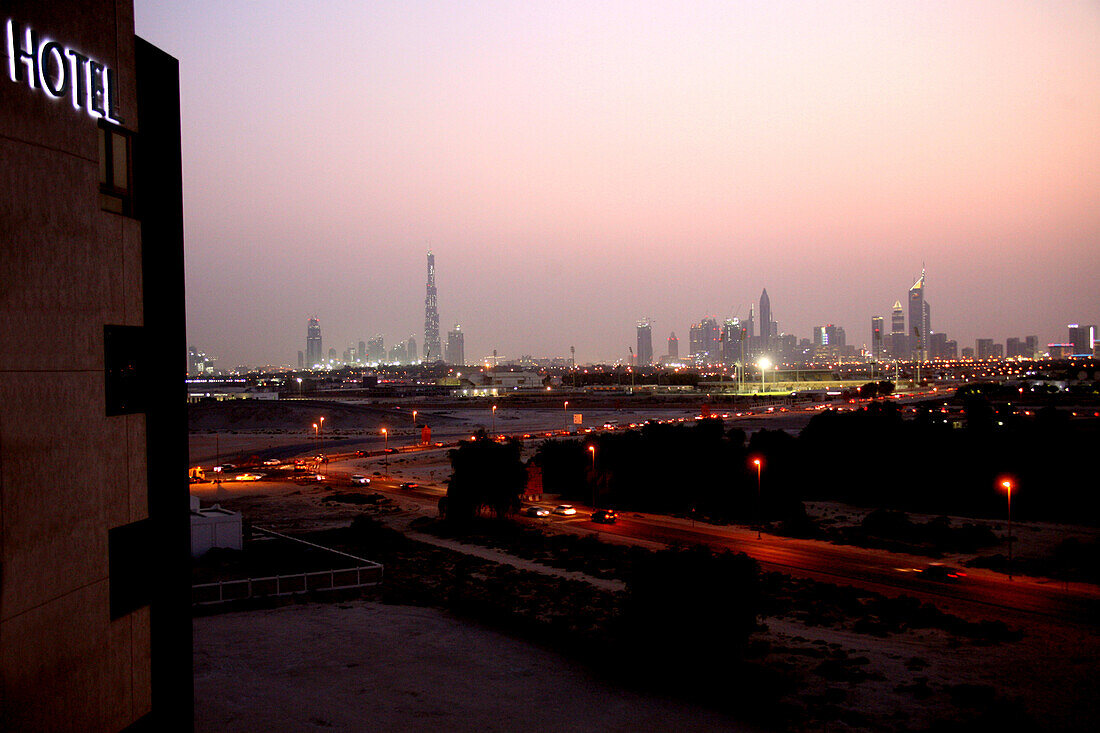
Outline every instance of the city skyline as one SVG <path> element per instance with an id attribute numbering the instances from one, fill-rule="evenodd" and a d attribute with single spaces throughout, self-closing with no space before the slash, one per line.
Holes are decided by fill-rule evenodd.
<path id="1" fill-rule="evenodd" d="M 1100 10 L 1089 4 L 981 3 L 953 6 L 772 5 L 746 9 L 719 3 L 528 7 L 438 5 L 429 11 L 396 4 L 290 4 L 281 12 L 207 4 L 137 3 L 137 32 L 180 58 L 187 227 L 188 339 L 228 363 L 291 363 L 302 338 L 286 326 L 314 314 L 326 325 L 326 341 L 343 346 L 378 332 L 423 336 L 422 253 L 430 247 L 441 259 L 441 322 L 462 321 L 469 361 L 491 353 L 564 355 L 575 345 L 580 362 L 625 360 L 642 313 L 664 330 L 683 331 L 703 314 L 744 317 L 765 282 L 782 331 L 806 337 L 823 322 L 843 325 L 853 343 L 864 345 L 867 319 L 884 313 L 925 264 L 934 277 L 935 325 L 961 344 L 1037 333 L 1041 342 L 1062 341 L 1065 324 L 1100 322 L 1092 287 L 1100 278 Z M 332 47 L 331 64 L 347 73 L 317 75 L 310 48 Z M 257 62 L 274 45 L 284 49 L 276 69 Z"/>

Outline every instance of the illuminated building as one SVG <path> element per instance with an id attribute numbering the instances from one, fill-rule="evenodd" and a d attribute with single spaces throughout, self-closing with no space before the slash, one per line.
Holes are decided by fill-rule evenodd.
<path id="1" fill-rule="evenodd" d="M 905 320 L 904 311 L 900 301 L 896 301 L 891 312 L 891 328 L 887 350 L 893 359 L 907 359 L 909 355 L 909 339 L 905 330 Z"/>
<path id="2" fill-rule="evenodd" d="M 921 275 L 909 290 L 908 303 L 910 347 L 913 359 L 927 360 L 927 341 L 930 330 L 930 309 L 925 298 L 925 273 L 923 269 Z"/>
<path id="3" fill-rule="evenodd" d="M 183 385 L 151 386 L 158 364 L 176 364 L 188 350 L 185 338 L 183 207 L 178 61 L 134 35 L 131 0 L 15 0 L 3 3 L 6 61 L 0 85 L 0 273 L 0 371 L 4 372 L 0 432 L 0 730 L 94 731 L 190 729 L 193 717 L 186 395 Z M 66 344 L 62 361 L 44 344 Z M 206 359 L 196 350 L 191 369 Z"/>
<path id="4" fill-rule="evenodd" d="M 366 345 L 365 341 L 361 340 L 358 343 L 358 361 L 365 363 L 367 359 L 367 352 Z"/>
<path id="5" fill-rule="evenodd" d="M 419 362 L 417 344 L 414 337 L 410 334 L 406 347 L 406 352 L 408 363 L 414 364 Z"/>
<path id="6" fill-rule="evenodd" d="M 881 360 L 885 357 L 884 336 L 884 318 L 880 316 L 873 316 L 871 323 L 871 353 L 876 361 Z"/>
<path id="7" fill-rule="evenodd" d="M 668 356 L 674 360 L 679 358 L 678 349 L 678 340 L 674 332 L 671 332 L 668 341 Z"/>
<path id="8" fill-rule="evenodd" d="M 384 340 L 382 335 L 378 335 L 368 339 L 367 346 L 368 361 L 372 363 L 379 363 L 385 361 L 386 355 L 384 344 Z"/>
<path id="9" fill-rule="evenodd" d="M 653 360 L 652 338 L 651 325 L 647 319 L 643 319 L 637 323 L 637 335 L 636 366 L 642 366 L 651 364 Z"/>
<path id="10" fill-rule="evenodd" d="M 322 345 L 321 329 L 318 319 L 314 317 L 307 320 L 306 355 L 306 368 L 314 368 L 323 364 L 325 360 Z"/>
<path id="11" fill-rule="evenodd" d="M 427 254 L 427 278 L 425 308 L 424 337 L 425 361 L 439 361 L 443 356 L 439 328 L 439 316 L 437 306 L 437 294 L 435 280 L 435 272 L 434 255 L 430 250 Z M 416 362 L 415 342 L 410 339 L 413 344 L 411 349 L 410 360 Z"/>
<path id="12" fill-rule="evenodd" d="M 464 335 L 459 324 L 456 324 L 452 330 L 448 333 L 448 337 L 446 349 L 446 362 L 451 365 L 460 366 L 465 366 L 464 349 Z"/>
<path id="13" fill-rule="evenodd" d="M 1092 325 L 1086 326 L 1082 326 L 1078 324 L 1068 324 L 1068 338 L 1066 343 L 1072 344 L 1072 353 L 1075 355 L 1083 355 L 1092 356 L 1096 333 L 1096 326 Z"/>

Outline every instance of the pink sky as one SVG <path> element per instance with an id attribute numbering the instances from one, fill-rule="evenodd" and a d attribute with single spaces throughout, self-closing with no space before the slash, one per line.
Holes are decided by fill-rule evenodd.
<path id="1" fill-rule="evenodd" d="M 780 2 L 319 2 L 239 3 L 136 0 L 138 33 L 180 59 L 183 90 L 189 341 L 232 364 L 293 363 L 310 315 L 321 318 L 327 350 L 382 332 L 389 344 L 413 334 L 422 343 L 425 250 L 436 252 L 441 326 L 462 323 L 469 361 L 497 350 L 503 355 L 564 355 L 575 344 L 579 361 L 625 359 L 638 317 L 652 317 L 657 355 L 673 329 L 686 345 L 688 325 L 703 316 L 745 316 L 766 285 L 780 329 L 809 338 L 813 326 L 831 322 L 846 327 L 849 343 L 867 343 L 871 315 L 887 315 L 926 263 L 933 329 L 970 346 L 975 338 L 1039 335 L 1042 341 L 1064 340 L 1066 322 L 1100 323 L 1100 8 L 1095 3 L 975 2 L 834 3 Z"/>

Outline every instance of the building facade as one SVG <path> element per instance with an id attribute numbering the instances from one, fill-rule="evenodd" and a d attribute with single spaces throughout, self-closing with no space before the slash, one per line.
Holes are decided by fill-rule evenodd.
<path id="1" fill-rule="evenodd" d="M 452 330 L 448 333 L 448 337 L 446 349 L 446 362 L 451 365 L 458 366 L 465 366 L 464 345 L 464 335 L 459 324 L 456 324 Z"/>
<path id="2" fill-rule="evenodd" d="M 434 254 L 430 250 L 427 254 L 427 277 L 425 307 L 424 337 L 425 361 L 439 361 L 443 356 L 440 337 L 435 274 Z M 416 361 L 415 344 L 412 348 L 411 360 Z M 414 343 L 410 337 L 410 342 Z"/>
<path id="3" fill-rule="evenodd" d="M 637 339 L 636 366 L 646 366 L 652 364 L 653 360 L 652 335 L 652 330 L 650 322 L 645 319 L 637 323 L 636 330 Z"/>
<path id="4" fill-rule="evenodd" d="M 314 368 L 324 363 L 325 359 L 322 345 L 321 328 L 318 319 L 314 317 L 307 320 L 306 355 L 306 368 Z"/>
<path id="5" fill-rule="evenodd" d="M 186 386 L 170 380 L 151 389 L 153 366 L 176 364 L 187 352 L 184 331 L 183 217 L 178 68 L 176 60 L 135 36 L 130 0 L 16 0 L 3 3 L 5 62 L 0 87 L 0 227 L 4 243 L 0 266 L 0 471 L 0 730 L 118 731 L 129 727 L 157 730 L 190 729 L 192 713 Z M 67 359 L 60 365 L 43 343 L 66 343 Z"/>

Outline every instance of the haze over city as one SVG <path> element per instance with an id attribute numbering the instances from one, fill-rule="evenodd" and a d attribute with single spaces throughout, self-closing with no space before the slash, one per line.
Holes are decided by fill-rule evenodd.
<path id="1" fill-rule="evenodd" d="M 823 322 L 843 325 L 855 345 L 867 343 L 870 317 L 888 312 L 926 266 L 933 327 L 960 341 L 1037 333 L 1042 342 L 1063 340 L 1066 322 L 1100 322 L 1095 290 L 1100 264 L 1100 8 L 1091 3 L 752 4 L 734 3 L 281 3 L 277 5 L 136 2 L 137 32 L 181 60 L 189 340 L 230 364 L 290 364 L 304 343 L 306 318 L 319 317 L 328 344 L 338 347 L 382 332 L 389 342 L 423 334 L 425 251 L 435 251 L 441 329 L 462 323 L 471 362 L 487 354 L 562 356 L 575 344 L 578 362 L 625 359 L 637 318 L 651 317 L 656 342 L 706 315 L 743 317 L 766 286 L 780 330 L 804 337 Z"/>

